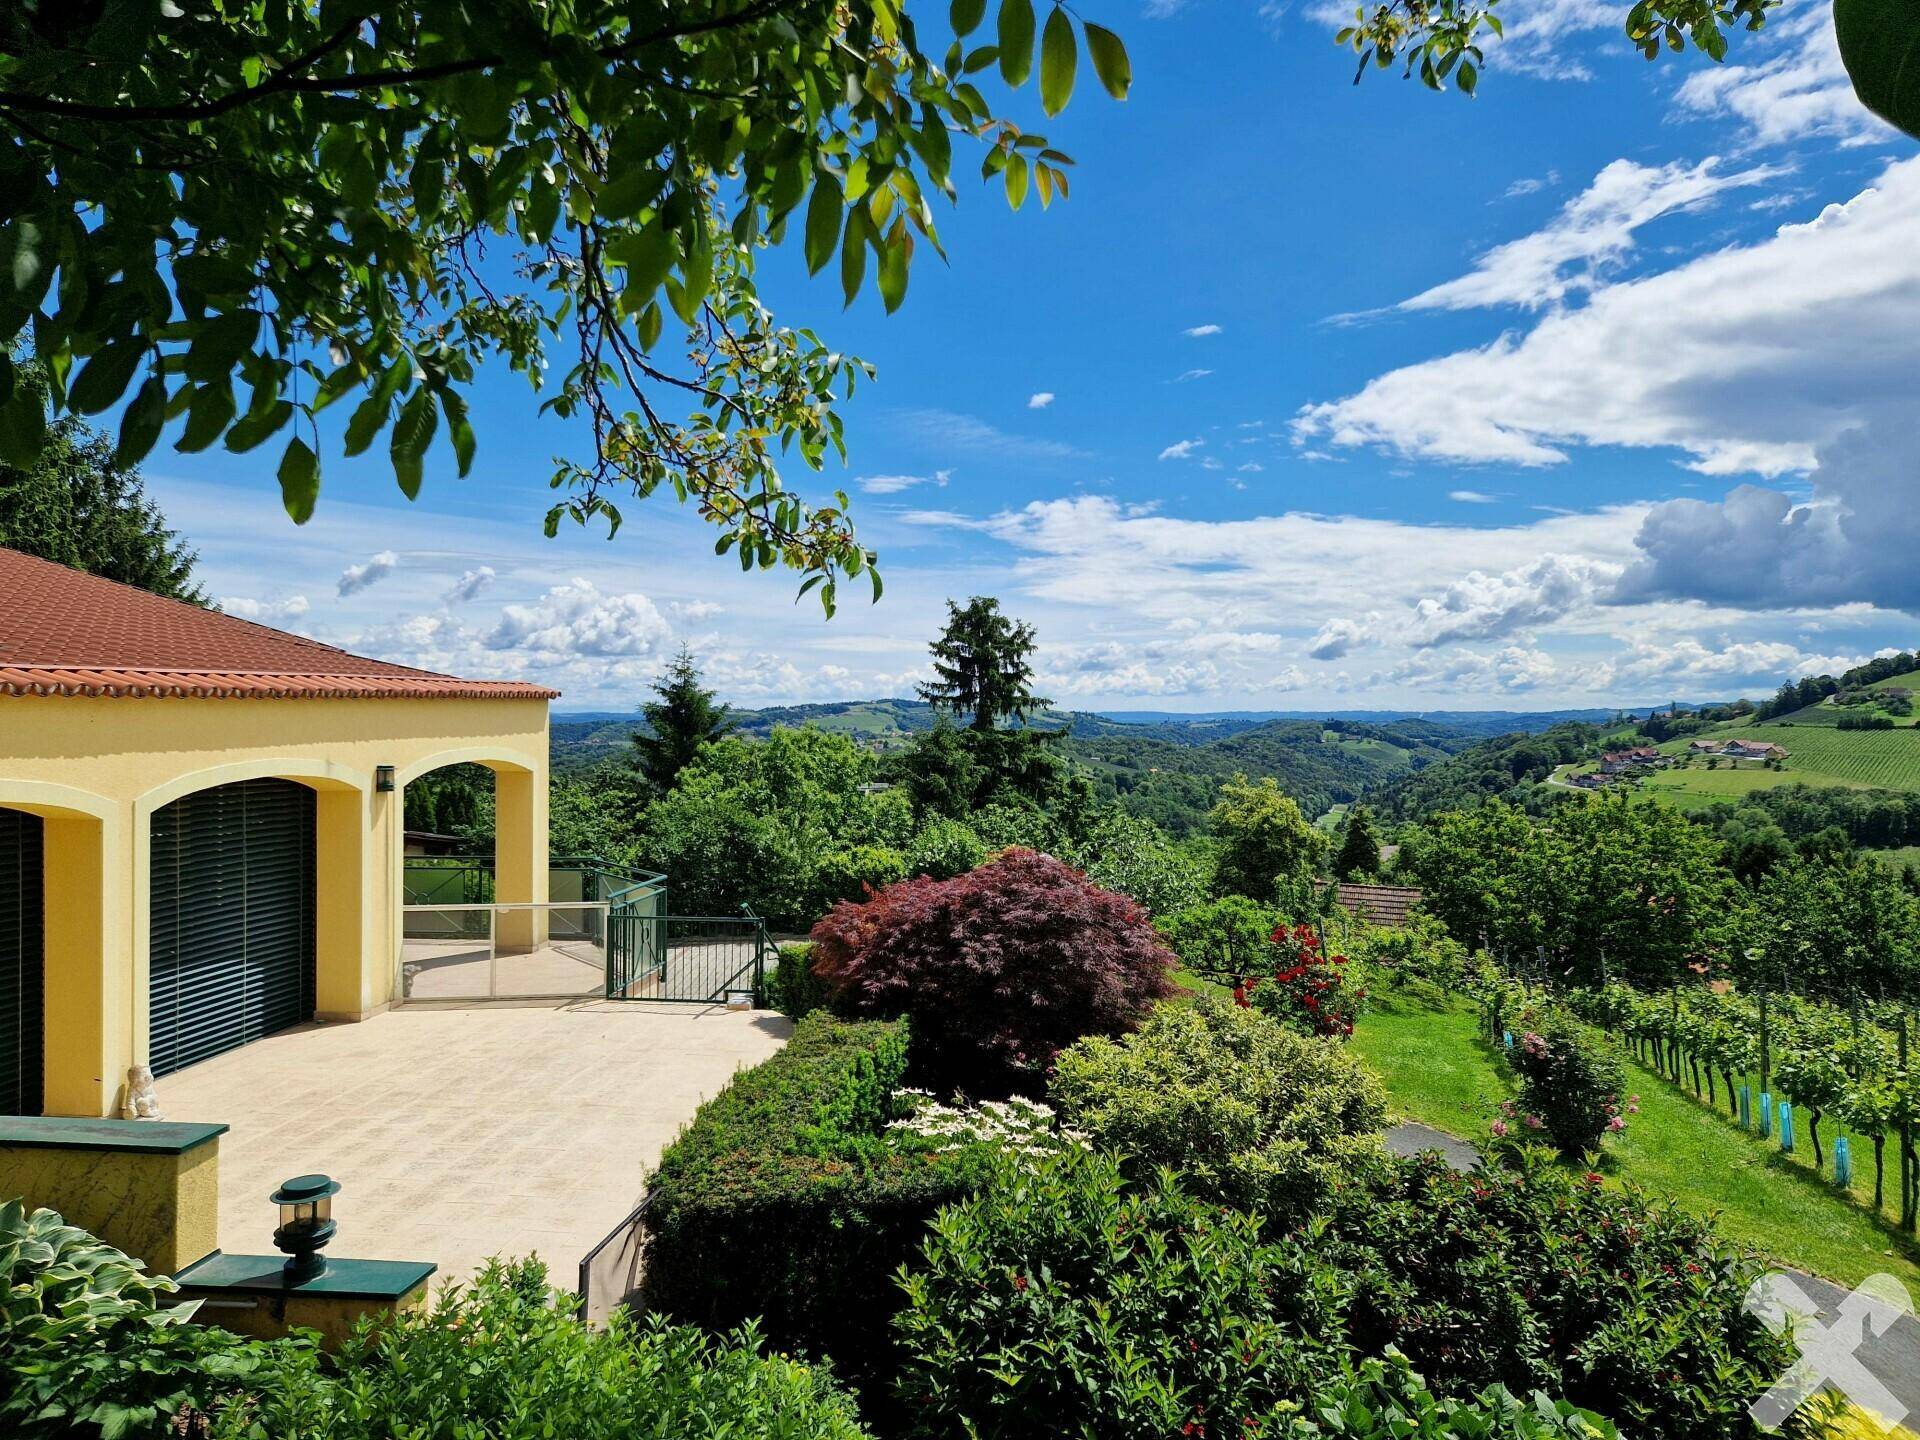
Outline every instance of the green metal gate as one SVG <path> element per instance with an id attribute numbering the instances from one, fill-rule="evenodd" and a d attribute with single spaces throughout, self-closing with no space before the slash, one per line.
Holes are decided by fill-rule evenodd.
<path id="1" fill-rule="evenodd" d="M 266 778 L 194 792 L 155 813 L 151 831 L 150 1066 L 160 1076 L 311 1018 L 314 1007 L 315 901 L 314 877 L 315 801 L 313 790 L 291 782 Z"/>
<path id="2" fill-rule="evenodd" d="M 39 1115 L 42 1105 L 44 930 L 43 832 L 40 817 L 20 811 L 0 808 L 0 1114 Z"/>

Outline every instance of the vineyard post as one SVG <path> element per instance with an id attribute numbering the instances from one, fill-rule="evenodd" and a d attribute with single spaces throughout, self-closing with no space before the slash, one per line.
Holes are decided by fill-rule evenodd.
<path id="1" fill-rule="evenodd" d="M 1673 1073 L 1673 1079 L 1676 1084 L 1682 1083 L 1678 1028 L 1678 994 L 1676 985 L 1670 988 L 1670 1026 L 1668 1036 L 1668 1045 L 1670 1065 Z"/>
<path id="2" fill-rule="evenodd" d="M 1769 1078 L 1770 1061 L 1768 1003 L 1768 993 L 1762 989 L 1759 1000 L 1759 1049 L 1761 1105 L 1760 1133 L 1764 1138 L 1771 1134 L 1771 1094 Z"/>
<path id="3" fill-rule="evenodd" d="M 1904 1103 L 1901 1108 L 1901 1118 L 1899 1138 L 1900 1152 L 1901 1219 L 1902 1228 L 1911 1230 L 1914 1224 L 1915 1212 L 1912 1178 L 1912 1139 L 1911 1128 Z M 1897 1017 L 1897 1048 L 1900 1083 L 1904 1091 L 1907 1085 L 1908 1043 L 1908 1029 L 1906 1016 L 1904 1012 Z"/>

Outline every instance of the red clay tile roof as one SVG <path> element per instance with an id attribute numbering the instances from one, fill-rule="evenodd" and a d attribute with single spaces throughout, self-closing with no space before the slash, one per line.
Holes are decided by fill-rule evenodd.
<path id="1" fill-rule="evenodd" d="M 1340 882 L 1335 885 L 1335 898 L 1341 906 L 1369 923 L 1398 928 L 1406 923 L 1408 912 L 1422 900 L 1422 890 L 1413 887 Z"/>
<path id="2" fill-rule="evenodd" d="M 319 642 L 90 575 L 0 547 L 0 695 L 166 697 L 554 699 L 559 692 L 527 683 L 461 679 L 358 656 Z"/>

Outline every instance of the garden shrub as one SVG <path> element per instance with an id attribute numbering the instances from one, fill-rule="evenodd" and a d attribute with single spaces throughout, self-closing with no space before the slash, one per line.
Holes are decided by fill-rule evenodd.
<path id="1" fill-rule="evenodd" d="M 1538 1393 L 1524 1401 L 1502 1386 L 1492 1386 L 1470 1399 L 1453 1399 L 1432 1392 L 1404 1355 L 1390 1350 L 1385 1356 L 1363 1360 L 1350 1371 L 1318 1387 L 1299 1415 L 1289 1417 L 1277 1433 L 1297 1440 L 1485 1440 L 1496 1435 L 1506 1440 L 1619 1440 L 1619 1431 L 1609 1419 L 1561 1400 L 1552 1401 Z"/>
<path id="2" fill-rule="evenodd" d="M 1554 1007 L 1546 1009 L 1534 1025 L 1516 1036 L 1508 1056 L 1522 1083 L 1516 1103 L 1522 1125 L 1540 1130 L 1564 1158 L 1576 1159 L 1598 1148 L 1607 1133 L 1624 1129 L 1623 1107 L 1624 1067 L 1615 1049 L 1567 1012 Z"/>
<path id="3" fill-rule="evenodd" d="M 1187 907 L 1158 922 L 1164 937 L 1186 968 L 1202 975 L 1236 977 L 1249 975 L 1271 963 L 1270 936 L 1286 921 L 1280 910 L 1239 895 L 1231 895 Z"/>
<path id="4" fill-rule="evenodd" d="M 888 1144 L 883 1130 L 902 1111 L 893 1094 L 907 1061 L 907 1027 L 897 1021 L 847 1021 L 818 1010 L 799 1021 L 789 1045 L 764 1063 L 744 1071 L 699 1110 L 687 1130 L 666 1149 L 648 1187 L 643 1292 L 647 1309 L 720 1332 L 760 1316 L 772 1345 L 832 1359 L 849 1380 L 868 1385 L 889 1373 L 888 1320 L 900 1301 L 889 1274 L 916 1246 L 933 1211 L 970 1189 L 978 1174 L 972 1153 L 945 1154 Z"/>
<path id="5" fill-rule="evenodd" d="M 988 855 L 987 845 L 973 829 L 962 822 L 936 815 L 914 836 L 906 851 L 907 874 L 911 876 L 925 875 L 935 879 L 946 879 L 967 872 L 982 863 Z"/>
<path id="6" fill-rule="evenodd" d="M 819 858 L 814 879 L 820 911 L 837 901 L 862 899 L 873 891 L 904 878 L 910 873 L 908 858 L 898 850 L 882 845 L 863 844 L 828 852 Z"/>
<path id="7" fill-rule="evenodd" d="M 1305 1272 L 1300 1249 L 1267 1244 L 1251 1216 L 1195 1199 L 1166 1171 L 1137 1189 L 1129 1187 L 1114 1156 L 1071 1149 L 1035 1162 L 1003 1161 L 980 1192 L 938 1214 L 915 1265 L 900 1280 L 908 1301 L 896 1320 L 902 1353 L 897 1398 L 919 1434 L 944 1437 L 1155 1437 L 1199 1434 L 1212 1421 L 1220 1435 L 1242 1435 L 1242 1417 L 1266 1417 L 1280 1401 L 1304 1394 L 1315 1375 L 1338 1370 L 1337 1296 Z"/>
<path id="8" fill-rule="evenodd" d="M 20 1199 L 0 1203 L 0 1434 L 24 1440 L 70 1440 L 74 1437 L 169 1434 L 186 1438 L 203 1434 L 208 1397 L 245 1381 L 270 1354 L 266 1346 L 191 1323 L 193 1305 L 161 1308 L 177 1288 L 170 1279 L 147 1275 L 142 1264 L 47 1209 L 26 1210 Z"/>
<path id="9" fill-rule="evenodd" d="M 1348 956 L 1327 953 L 1321 933 L 1309 924 L 1281 925 L 1272 932 L 1269 960 L 1272 969 L 1249 984 L 1235 986 L 1235 997 L 1240 1003 L 1249 1004 L 1303 1034 L 1342 1040 L 1349 1039 L 1368 991 L 1348 974 Z"/>
<path id="10" fill-rule="evenodd" d="M 1539 1389 L 1608 1414 L 1636 1440 L 1732 1440 L 1755 1433 L 1745 1407 L 1783 1372 L 1794 1352 L 1743 1307 L 1744 1292 L 1759 1271 L 1748 1256 L 1718 1238 L 1707 1222 L 1602 1185 L 1598 1175 L 1571 1173 L 1537 1150 L 1513 1152 L 1512 1164 L 1457 1174 L 1433 1154 L 1390 1163 L 1374 1184 L 1338 1193 L 1329 1219 L 1303 1240 L 1351 1280 L 1346 1322 L 1352 1344 L 1364 1354 L 1398 1346 L 1437 1391 L 1464 1396 L 1497 1382 L 1518 1393 Z"/>
<path id="11" fill-rule="evenodd" d="M 1401 926 L 1364 926 L 1354 947 L 1355 957 L 1399 984 L 1426 983 L 1448 995 L 1462 986 L 1470 973 L 1471 957 L 1467 947 L 1451 937 L 1442 921 L 1415 906 Z"/>
<path id="12" fill-rule="evenodd" d="M 916 879 L 888 887 L 863 904 L 838 904 L 813 929 L 815 971 L 840 1009 L 860 1015 L 905 1015 L 914 1023 L 914 1076 L 928 1088 L 986 1098 L 1037 1090 L 1056 1052 L 1087 1034 L 1121 1034 L 1174 989 L 1168 977 L 1174 962 L 1138 902 L 1093 885 L 1061 861 L 1027 850 L 1010 850 L 966 875 L 943 881 Z"/>
<path id="13" fill-rule="evenodd" d="M 755 996 L 755 1008 L 774 1009 L 791 1018 L 798 1019 L 826 1005 L 826 998 L 823 988 L 811 972 L 812 948 L 810 942 L 788 942 L 777 945 L 775 964 L 771 972 L 765 976 Z"/>
<path id="14" fill-rule="evenodd" d="M 504 1266 L 495 1261 L 468 1287 L 445 1290 L 431 1310 L 356 1332 L 332 1364 L 282 1367 L 242 1405 L 229 1405 L 218 1432 L 318 1440 L 381 1440 L 400 1435 L 484 1435 L 490 1440 L 625 1440 L 634 1436 L 807 1440 L 861 1440 L 864 1435 L 852 1399 L 824 1373 L 787 1357 L 762 1353 L 758 1332 L 750 1325 L 724 1337 L 617 1310 L 603 1330 L 584 1325 L 549 1292 L 537 1261 Z"/>
<path id="15" fill-rule="evenodd" d="M 1284 1227 L 1320 1207 L 1336 1185 L 1379 1164 L 1386 1097 L 1377 1079 L 1343 1047 L 1295 1034 L 1262 1013 L 1209 999 L 1190 1005 L 1161 1005 L 1138 1031 L 1117 1041 L 1098 1036 L 1082 1041 L 1059 1055 L 1050 1093 L 1064 1120 L 1101 1148 L 1121 1153 L 1136 1178 L 1168 1166 L 1195 1195 L 1259 1213 Z"/>

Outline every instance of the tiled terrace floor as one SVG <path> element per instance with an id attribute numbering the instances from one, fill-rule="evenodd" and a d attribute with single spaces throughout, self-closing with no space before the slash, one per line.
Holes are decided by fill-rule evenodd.
<path id="1" fill-rule="evenodd" d="M 572 1289 L 579 1259 L 639 1203 L 645 1173 L 703 1099 L 779 1048 L 791 1027 L 774 1014 L 660 1003 L 589 1001 L 560 1006 L 405 1007 L 359 1023 L 299 1027 L 160 1079 L 158 1089 L 167 1119 L 227 1122 L 220 1160 L 220 1247 L 230 1252 L 270 1253 L 275 1213 L 265 1198 L 285 1176 L 322 1170 L 341 1182 L 333 1253 L 349 1257 L 436 1260 L 442 1277 L 464 1277 L 489 1255 L 540 1254 L 561 1286 Z"/>

